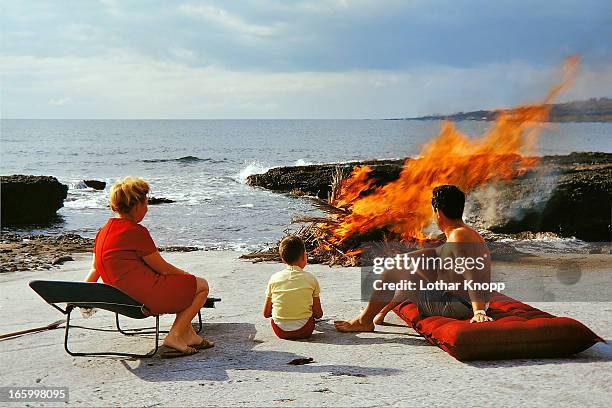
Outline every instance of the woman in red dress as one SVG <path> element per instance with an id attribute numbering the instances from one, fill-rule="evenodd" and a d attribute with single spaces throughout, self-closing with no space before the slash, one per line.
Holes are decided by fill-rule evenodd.
<path id="1" fill-rule="evenodd" d="M 117 218 L 110 218 L 96 235 L 92 268 L 85 280 L 89 282 L 95 282 L 101 277 L 104 283 L 114 286 L 145 305 L 149 312 L 153 315 L 168 313 L 176 314 L 176 318 L 169 333 L 164 340 L 164 345 L 174 350 L 164 354 L 169 357 L 194 354 L 199 349 L 212 347 L 213 343 L 197 335 L 192 326 L 191 321 L 206 301 L 209 290 L 207 280 L 196 277 L 166 262 L 161 256 L 147 229 L 139 224 L 147 213 L 149 185 L 142 178 L 126 177 L 113 185 L 110 194 L 110 207 L 117 214 Z"/>

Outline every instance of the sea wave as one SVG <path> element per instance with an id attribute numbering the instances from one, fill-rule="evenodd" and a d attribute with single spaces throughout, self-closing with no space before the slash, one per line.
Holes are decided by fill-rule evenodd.
<path id="1" fill-rule="evenodd" d="M 84 194 L 75 194 L 74 192 L 68 194 L 68 197 L 64 201 L 64 207 L 68 209 L 82 210 L 83 209 L 103 209 L 107 207 L 108 203 L 108 199 L 106 195 L 91 194 L 91 192 Z"/>
<path id="2" fill-rule="evenodd" d="M 234 176 L 234 180 L 244 184 L 250 175 L 258 174 L 262 174 L 268 171 L 271 167 L 259 161 L 252 161 L 245 166 L 239 173 Z"/>
<path id="3" fill-rule="evenodd" d="M 79 181 L 69 183 L 69 188 L 72 189 L 91 189 L 91 188 L 87 186 L 83 180 L 79 180 Z"/>
<path id="4" fill-rule="evenodd" d="M 262 174 L 273 168 L 273 166 L 269 166 L 264 163 L 260 161 L 253 161 L 245 164 L 247 165 L 237 174 L 233 178 L 234 180 L 244 184 L 250 175 L 258 174 Z M 307 161 L 303 159 L 298 159 L 292 164 L 287 166 L 290 167 L 307 166 L 317 164 L 314 162 Z"/>
<path id="5" fill-rule="evenodd" d="M 316 164 L 313 162 L 307 161 L 303 159 L 298 159 L 294 164 L 294 166 L 306 166 Z"/>
<path id="6" fill-rule="evenodd" d="M 93 192 L 102 191 L 93 188 L 87 185 L 84 180 L 72 180 L 67 182 L 68 185 L 70 190 L 85 190 L 88 192 Z M 109 186 L 113 184 L 107 179 L 105 179 L 100 180 L 106 183 L 106 185 L 105 190 L 110 188 L 111 187 Z"/>
<path id="7" fill-rule="evenodd" d="M 96 190 L 86 185 L 84 180 L 77 180 L 73 179 L 68 181 L 64 181 L 69 187 L 66 199 L 64 201 L 64 207 L 70 209 L 82 210 L 83 209 L 102 209 L 107 207 L 108 203 L 108 193 L 103 190 Z M 107 190 L 109 187 L 107 181 Z"/>
<path id="8" fill-rule="evenodd" d="M 190 156 L 185 156 L 177 158 L 167 159 L 145 159 L 141 162 L 150 163 L 162 163 L 169 162 L 190 163 L 204 162 L 215 163 L 223 163 L 228 161 L 224 158 L 220 159 L 206 158 L 201 158 L 194 156 L 188 155 Z"/>

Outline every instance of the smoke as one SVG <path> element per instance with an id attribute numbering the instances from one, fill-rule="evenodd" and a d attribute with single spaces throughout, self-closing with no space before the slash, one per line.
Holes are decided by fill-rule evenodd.
<path id="1" fill-rule="evenodd" d="M 466 206 L 466 220 L 478 228 L 487 229 L 510 226 L 510 229 L 526 231 L 538 231 L 541 218 L 549 199 L 557 186 L 559 178 L 559 174 L 539 168 L 526 177 L 512 180 L 488 183 L 477 188 L 468 195 Z"/>

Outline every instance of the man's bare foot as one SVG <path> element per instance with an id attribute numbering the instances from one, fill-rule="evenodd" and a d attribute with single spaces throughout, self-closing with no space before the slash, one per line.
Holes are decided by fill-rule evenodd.
<path id="1" fill-rule="evenodd" d="M 385 325 L 384 321 L 387 314 L 398 304 L 394 302 L 390 302 L 376 315 L 373 321 L 375 325 Z"/>
<path id="2" fill-rule="evenodd" d="M 373 320 L 373 323 L 376 325 L 385 325 L 385 321 L 386 313 L 378 313 Z"/>
<path id="3" fill-rule="evenodd" d="M 164 346 L 177 350 L 181 352 L 187 352 L 194 349 L 181 337 L 173 333 L 169 333 L 165 338 L 163 342 Z"/>
<path id="4" fill-rule="evenodd" d="M 348 321 L 344 321 L 340 320 L 334 321 L 335 328 L 341 332 L 374 332 L 374 322 L 364 322 L 360 316 L 357 317 Z"/>

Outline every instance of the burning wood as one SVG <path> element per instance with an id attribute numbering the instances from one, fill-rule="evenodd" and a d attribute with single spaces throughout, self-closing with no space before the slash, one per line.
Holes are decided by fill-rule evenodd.
<path id="1" fill-rule="evenodd" d="M 329 195 L 329 201 L 325 201 L 320 199 L 313 199 L 313 203 L 316 207 L 329 214 L 329 217 L 316 217 L 308 216 L 294 217 L 291 224 L 305 224 L 291 234 L 301 237 L 305 244 L 309 257 L 309 263 L 322 263 L 332 265 L 353 266 L 358 265 L 359 259 L 346 248 L 337 246 L 328 241 L 330 228 L 341 223 L 342 218 L 350 213 L 346 210 L 335 206 L 333 201 L 334 193 L 345 179 L 339 175 L 345 174 L 338 168 L 332 183 L 332 194 Z M 268 261 L 280 261 L 280 257 L 278 251 L 278 245 L 279 241 L 274 247 L 264 251 L 255 252 L 241 256 L 241 258 L 251 260 L 255 262 Z M 288 230 L 285 235 L 288 235 Z"/>
<path id="2" fill-rule="evenodd" d="M 334 265 L 351 266 L 359 264 L 360 246 L 367 241 L 387 242 L 398 241 L 423 245 L 428 243 L 439 242 L 439 238 L 425 232 L 431 221 L 431 192 L 434 187 L 444 184 L 455 184 L 467 193 L 477 187 L 490 182 L 507 181 L 523 174 L 538 163 L 534 150 L 539 130 L 547 120 L 551 102 L 569 83 L 578 61 L 574 57 L 566 63 L 566 75 L 561 83 L 553 87 L 541 104 L 526 105 L 500 112 L 495 124 L 479 138 L 470 138 L 456 129 L 452 123 L 444 122 L 439 134 L 423 147 L 417 159 L 405 160 L 398 179 L 379 186 L 371 175 L 373 168 L 369 166 L 355 167 L 349 175 L 338 166 L 332 180 L 332 188 L 327 201 L 315 200 L 315 206 L 327 213 L 329 217 L 301 217 L 293 221 L 306 223 L 295 234 L 303 238 L 309 253 L 309 261 Z M 270 260 L 280 260 L 276 249 L 248 255 L 249 259 Z"/>

